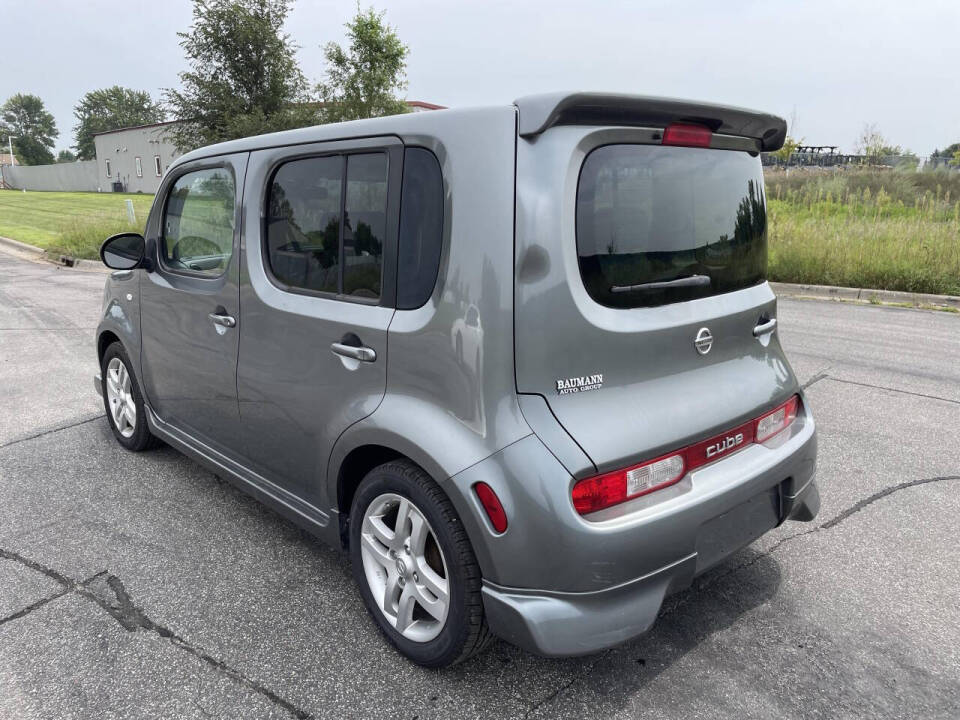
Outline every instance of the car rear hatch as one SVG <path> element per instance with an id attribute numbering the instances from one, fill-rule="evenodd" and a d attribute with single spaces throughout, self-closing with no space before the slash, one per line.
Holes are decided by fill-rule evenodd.
<path id="1" fill-rule="evenodd" d="M 636 97 L 579 95 L 519 100 L 515 310 L 516 376 L 519 393 L 542 396 L 555 417 L 593 464 L 569 469 L 576 475 L 604 472 L 647 460 L 734 429 L 782 403 L 798 389 L 775 332 L 776 300 L 765 280 L 767 247 L 765 198 L 759 151 L 779 147 L 785 133 L 782 119 L 738 109 Z M 717 459 L 738 449 L 735 443 L 714 454 Z"/>

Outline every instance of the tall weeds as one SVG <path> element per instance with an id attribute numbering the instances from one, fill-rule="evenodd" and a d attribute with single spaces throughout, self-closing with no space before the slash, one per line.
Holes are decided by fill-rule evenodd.
<path id="1" fill-rule="evenodd" d="M 772 280 L 960 295 L 960 173 L 913 173 L 882 171 L 853 171 L 849 172 L 771 172 L 766 177 L 769 221 L 769 276 Z"/>

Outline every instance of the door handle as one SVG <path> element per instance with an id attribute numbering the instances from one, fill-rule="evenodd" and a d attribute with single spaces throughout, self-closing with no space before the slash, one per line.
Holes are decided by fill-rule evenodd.
<path id="1" fill-rule="evenodd" d="M 772 332 L 776 329 L 777 321 L 775 317 L 758 325 L 753 330 L 753 337 L 759 338 Z"/>
<path id="2" fill-rule="evenodd" d="M 332 352 L 338 355 L 364 362 L 374 362 L 377 356 L 374 349 L 364 346 L 357 346 L 336 342 L 331 345 Z"/>
<path id="3" fill-rule="evenodd" d="M 235 317 L 225 314 L 215 312 L 208 315 L 208 316 L 211 321 L 217 325 L 227 328 L 233 328 L 236 324 Z"/>

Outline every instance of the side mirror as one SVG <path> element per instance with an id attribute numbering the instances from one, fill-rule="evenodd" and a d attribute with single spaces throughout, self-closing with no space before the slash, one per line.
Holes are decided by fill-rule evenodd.
<path id="1" fill-rule="evenodd" d="M 144 260 L 145 250 L 145 240 L 141 234 L 129 232 L 114 235 L 105 240 L 100 249 L 100 256 L 102 261 L 107 267 L 117 270 L 131 270 L 141 266 Z"/>

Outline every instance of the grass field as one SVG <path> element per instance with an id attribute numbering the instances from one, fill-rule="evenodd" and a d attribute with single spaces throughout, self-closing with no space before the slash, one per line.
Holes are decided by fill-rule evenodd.
<path id="1" fill-rule="evenodd" d="M 855 171 L 793 171 L 788 175 L 781 171 L 766 173 L 769 224 L 769 279 L 779 281 L 960 295 L 960 173 L 935 172 Z"/>
<path id="2" fill-rule="evenodd" d="M 153 195 L 108 193 L 43 192 L 0 191 L 0 235 L 44 248 L 53 253 L 62 253 L 76 257 L 97 258 L 100 243 L 111 234 L 132 229 L 142 231 L 153 200 Z M 134 227 L 128 224 L 125 199 L 133 200 L 137 222 Z"/>
<path id="3" fill-rule="evenodd" d="M 779 281 L 960 295 L 960 172 L 901 172 L 886 170 L 827 171 L 793 170 L 788 174 L 780 170 L 766 173 L 769 226 L 769 279 Z M 133 199 L 139 231 L 143 228 L 153 197 L 145 195 L 0 191 L 0 234 L 74 257 L 95 258 L 101 241 L 115 232 L 131 229 L 127 223 L 124 199 Z"/>

